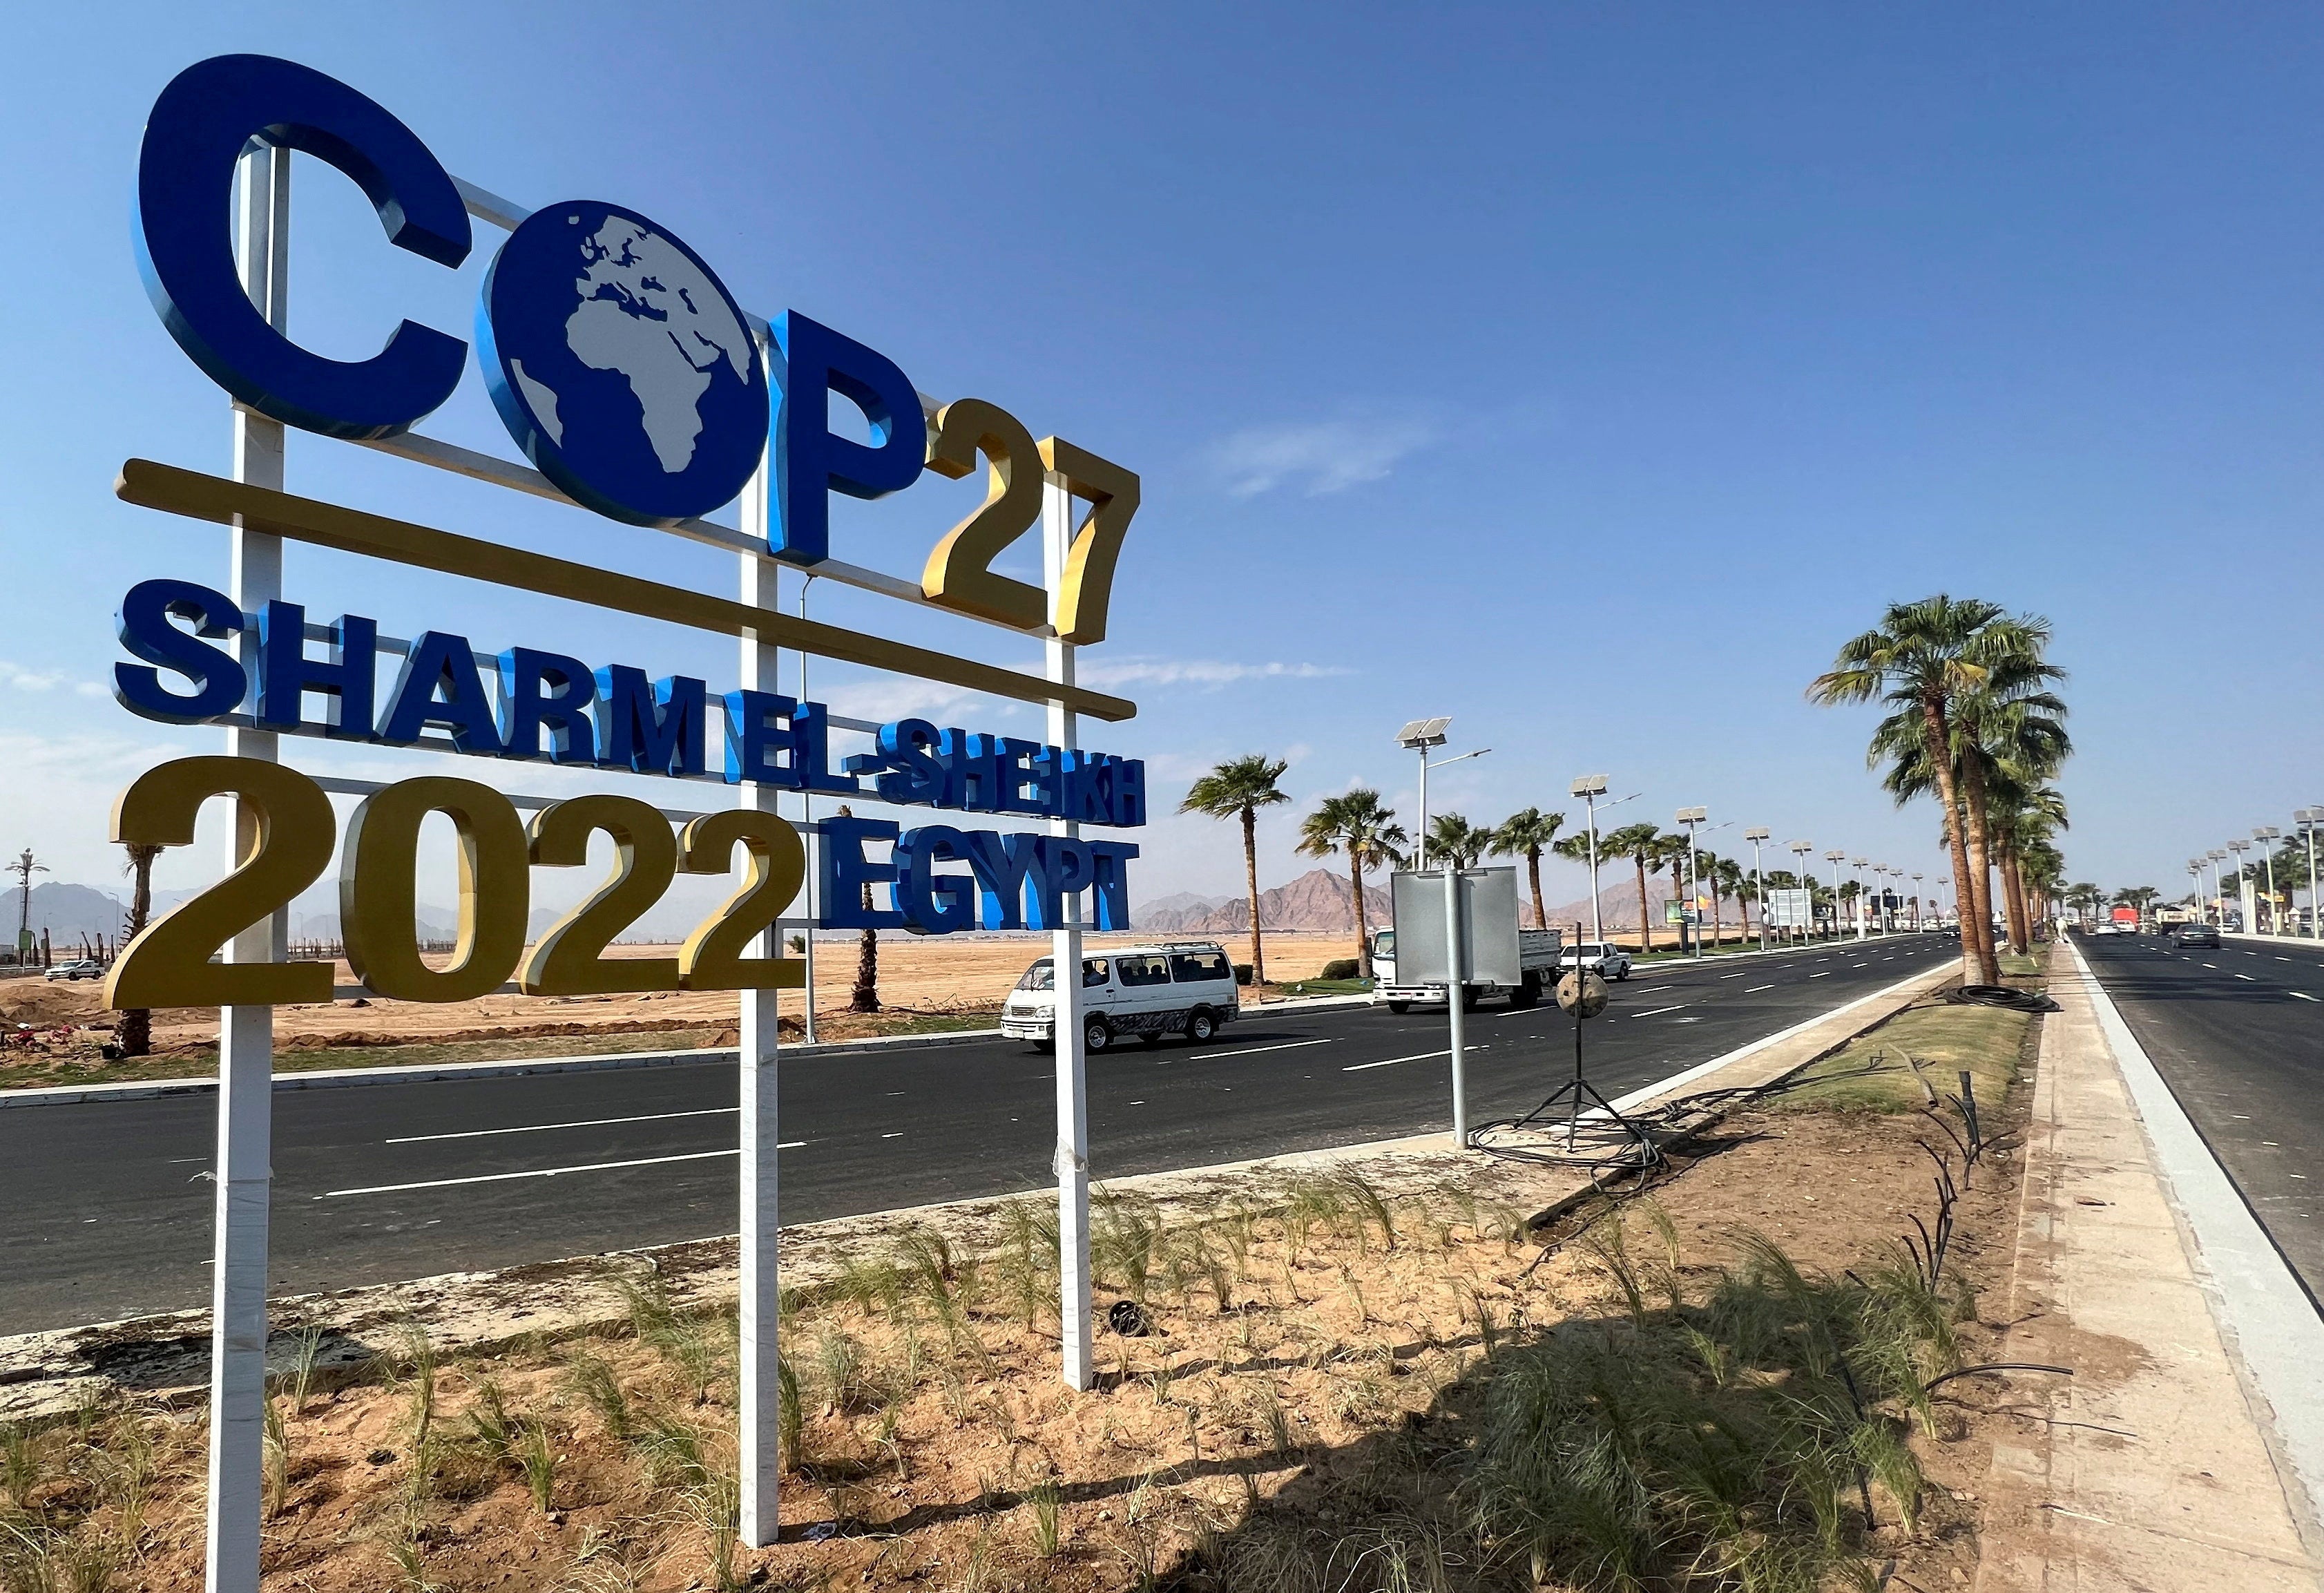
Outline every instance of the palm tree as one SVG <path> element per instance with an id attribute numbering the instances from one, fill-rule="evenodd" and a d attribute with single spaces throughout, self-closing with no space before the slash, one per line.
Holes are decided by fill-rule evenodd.
<path id="1" fill-rule="evenodd" d="M 1690 846 L 1688 837 L 1683 833 L 1669 833 L 1657 836 L 1649 866 L 1653 872 L 1668 872 L 1671 881 L 1671 899 L 1684 907 L 1684 874 Z M 1679 933 L 1683 949 L 1685 943 L 1685 931 L 1683 927 Z M 1646 911 L 1642 901 L 1642 915 Z"/>
<path id="2" fill-rule="evenodd" d="M 1360 978 L 1370 979 L 1372 973 L 1363 876 L 1368 866 L 1387 862 L 1401 863 L 1408 837 L 1391 811 L 1383 806 L 1378 791 L 1359 788 L 1322 799 L 1314 811 L 1303 820 L 1297 850 L 1304 855 L 1321 858 L 1343 851 L 1350 866 Z"/>
<path id="3" fill-rule="evenodd" d="M 2143 885 L 2120 889 L 2114 894 L 2113 900 L 2115 903 L 2133 907 L 2144 921 L 2151 905 L 2161 897 L 2162 893 L 2155 887 Z"/>
<path id="4" fill-rule="evenodd" d="M 1245 857 L 1251 950 L 1251 980 L 1254 986 L 1265 984 L 1263 951 L 1256 866 L 1255 820 L 1259 809 L 1291 801 L 1277 783 L 1287 768 L 1287 762 L 1269 759 L 1263 755 L 1250 755 L 1218 764 L 1193 783 L 1178 811 L 1201 813 L 1217 819 L 1240 818 Z"/>
<path id="5" fill-rule="evenodd" d="M 850 1011 L 858 1014 L 878 1014 L 881 1009 L 878 990 L 879 948 L 876 929 L 865 926 L 860 933 L 858 967 L 851 993 Z M 861 906 L 867 913 L 874 908 L 872 885 L 866 882 L 861 888 Z M 852 807 L 843 803 L 836 810 L 839 817 L 853 817 Z"/>
<path id="6" fill-rule="evenodd" d="M 152 919 L 151 868 L 161 847 L 154 843 L 123 843 L 128 857 L 124 871 L 133 878 L 132 898 L 124 923 L 124 942 L 145 930 Z M 120 1014 L 116 1039 L 124 1057 L 141 1057 L 151 1053 L 151 1012 L 147 1008 L 125 1009 Z"/>
<path id="7" fill-rule="evenodd" d="M 1537 929 L 1546 929 L 1545 912 L 1540 875 L 1540 865 L 1543 850 L 1554 847 L 1565 819 L 1562 813 L 1544 813 L 1536 807 L 1530 807 L 1508 818 L 1491 832 L 1490 850 L 1498 855 L 1525 857 L 1526 864 Z"/>
<path id="8" fill-rule="evenodd" d="M 1477 827 L 1457 813 L 1444 813 L 1432 820 L 1426 840 L 1426 849 L 1456 870 L 1472 867 L 1491 844 L 1494 832 L 1490 829 Z"/>
<path id="9" fill-rule="evenodd" d="M 1647 903 L 1646 876 L 1649 864 L 1659 869 L 1663 838 L 1655 826 L 1650 822 L 1629 825 L 1600 837 L 1601 856 L 1628 856 L 1636 867 L 1642 954 L 1650 954 L 1654 949 Z"/>
<path id="10" fill-rule="evenodd" d="M 1973 730 L 1965 739 L 1955 721 L 1967 709 L 1978 720 L 1991 716 L 1990 701 L 1971 709 L 1969 700 L 1989 687 L 1997 665 L 2012 666 L 2022 687 L 2029 673 L 2046 670 L 2038 658 L 2049 634 L 2046 621 L 2010 618 L 1997 604 L 1942 595 L 1888 607 L 1878 626 L 1842 644 L 1832 668 L 1808 687 L 1809 699 L 1825 705 L 1882 700 L 1893 710 L 1872 736 L 1868 762 L 1895 761 L 1916 746 L 1923 775 L 1932 786 L 1943 816 L 1961 916 L 1964 979 L 1996 984 L 2001 977 L 1992 936 L 1983 764 L 1979 757 L 1962 758 L 1963 744 L 1978 745 Z M 1900 790 L 1892 773 L 1890 789 L 1901 803 L 1919 790 Z"/>
<path id="11" fill-rule="evenodd" d="M 1739 940 L 1748 940 L 1750 937 L 1750 894 L 1753 881 L 1737 859 L 1719 858 L 1712 862 L 1708 875 L 1712 883 L 1715 894 L 1721 888 L 1738 903 L 1740 921 Z"/>

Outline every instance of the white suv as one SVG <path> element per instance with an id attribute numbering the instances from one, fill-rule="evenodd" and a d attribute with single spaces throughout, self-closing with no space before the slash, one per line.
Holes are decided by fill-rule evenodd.
<path id="1" fill-rule="evenodd" d="M 1239 994 L 1231 963 L 1216 942 L 1180 942 L 1117 949 L 1083 959 L 1082 1018 L 1085 1052 L 1094 1054 L 1109 1049 L 1118 1039 L 1134 1035 L 1151 1047 L 1167 1034 L 1184 1033 L 1192 1043 L 1208 1042 L 1221 1026 L 1239 1017 Z M 1032 964 L 1004 1004 L 1001 1027 L 1005 1037 L 1027 1041 L 1043 1051 L 1054 1050 L 1055 997 L 1053 960 L 1045 957 Z"/>
<path id="2" fill-rule="evenodd" d="M 1562 950 L 1558 965 L 1562 971 L 1577 968 L 1598 973 L 1601 977 L 1626 981 L 1632 970 L 1632 960 L 1629 955 L 1612 943 L 1580 941 Z"/>
<path id="3" fill-rule="evenodd" d="M 81 959 L 55 965 L 46 971 L 45 979 L 51 981 L 60 980 L 75 983 L 82 978 L 103 979 L 106 971 L 106 965 L 103 962 L 92 959 Z"/>

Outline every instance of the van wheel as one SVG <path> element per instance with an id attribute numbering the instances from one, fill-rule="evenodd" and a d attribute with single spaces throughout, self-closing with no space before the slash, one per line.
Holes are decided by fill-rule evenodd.
<path id="1" fill-rule="evenodd" d="M 1109 1049 L 1112 1036 L 1110 1026 L 1102 1016 L 1093 1016 L 1085 1021 L 1084 1031 L 1084 1051 L 1086 1054 L 1096 1054 Z"/>
<path id="2" fill-rule="evenodd" d="M 1538 976 L 1528 974 L 1523 977 L 1519 986 L 1510 993 L 1509 1005 L 1512 1009 L 1526 1009 L 1537 1006 L 1543 992 Z"/>
<path id="3" fill-rule="evenodd" d="M 1398 1015 L 1403 1015 L 1408 1013 L 1411 1007 L 1411 1003 L 1407 1001 L 1391 1001 L 1387 1004 L 1392 1014 Z"/>
<path id="4" fill-rule="evenodd" d="M 1628 964 L 1625 964 L 1620 972 L 1614 976 L 1618 981 L 1626 981 L 1630 976 L 1631 969 Z"/>
<path id="5" fill-rule="evenodd" d="M 1190 1014 L 1187 1020 L 1185 1033 L 1191 1043 L 1206 1043 L 1215 1036 L 1217 1025 L 1215 1019 L 1212 1014 L 1205 1010 L 1197 1009 Z"/>

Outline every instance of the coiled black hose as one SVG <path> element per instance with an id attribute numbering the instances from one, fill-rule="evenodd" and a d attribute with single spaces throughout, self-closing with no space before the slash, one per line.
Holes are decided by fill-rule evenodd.
<path id="1" fill-rule="evenodd" d="M 2028 1013 L 2044 1013 L 2059 1010 L 2058 1005 L 2044 995 L 2006 986 L 1984 985 L 1964 985 L 1946 991 L 1944 998 L 1950 1004 L 1983 1005 Z"/>

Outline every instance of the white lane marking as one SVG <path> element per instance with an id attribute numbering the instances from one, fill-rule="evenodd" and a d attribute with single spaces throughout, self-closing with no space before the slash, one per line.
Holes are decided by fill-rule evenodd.
<path id="1" fill-rule="evenodd" d="M 2218 965 L 2204 963 L 2200 966 L 2218 972 Z"/>
<path id="2" fill-rule="evenodd" d="M 883 1140 L 891 1139 L 898 1137 L 902 1137 L 902 1131 L 889 1133 L 882 1133 L 881 1136 Z"/>
<path id="3" fill-rule="evenodd" d="M 1757 986 L 1748 987 L 1745 993 L 1755 993 L 1775 987 L 1772 983 Z"/>
<path id="4" fill-rule="evenodd" d="M 2317 1002 L 2320 999 L 2314 996 L 2300 991 L 2292 991 L 2288 993 L 2298 998 Z"/>
<path id="5" fill-rule="evenodd" d="M 790 1149 L 804 1148 L 808 1142 L 799 1141 L 798 1142 L 779 1142 L 777 1149 Z"/>
<path id="6" fill-rule="evenodd" d="M 1829 971 L 1825 972 L 1816 973 L 1808 976 L 1811 979 L 1821 977 L 1829 977 Z"/>
<path id="7" fill-rule="evenodd" d="M 1629 1014 L 1635 1018 L 1642 1018 L 1680 1010 L 1688 1004 L 1675 1004 L 1675 1005 Z"/>
<path id="8" fill-rule="evenodd" d="M 2233 977 L 2249 982 L 2256 982 L 2252 976 L 2241 973 L 2235 973 Z"/>
<path id="9" fill-rule="evenodd" d="M 1675 986 L 1655 986 L 1653 987 L 1643 987 L 1628 993 L 1633 995 L 1637 995 L 1666 993 Z"/>
<path id="10" fill-rule="evenodd" d="M 1436 1057 L 1449 1057 L 1450 1052 L 1448 1049 L 1354 1065 L 1342 1068 L 1343 1071 L 1364 1070 L 1418 1060 L 1425 1060 Z M 1470 1050 L 1482 1049 L 1473 1047 Z"/>
<path id="11" fill-rule="evenodd" d="M 2279 961 L 2289 962 L 2293 960 L 2287 957 L 2278 956 L 2274 959 Z"/>
<path id="12" fill-rule="evenodd" d="M 711 1115 L 733 1115 L 739 1112 L 739 1107 L 724 1107 L 652 1114 L 491 1129 L 389 1138 L 382 1142 L 390 1144 L 461 1139 L 553 1130 L 690 1117 Z"/>
<path id="13" fill-rule="evenodd" d="M 1748 977 L 1747 973 L 1738 973 L 1720 976 L 1721 980 L 1745 977 Z"/>
<path id="14" fill-rule="evenodd" d="M 1216 1060 L 1287 1049 L 1295 1049 L 1333 1042 L 1334 1036 L 1297 1042 L 1271 1044 L 1223 1052 L 1204 1052 L 1200 1060 Z M 1183 1058 L 1166 1058 L 1159 1060 L 1166 1062 L 1179 1060 L 1193 1060 Z"/>
<path id="15" fill-rule="evenodd" d="M 548 1178 L 574 1173 L 613 1170 L 740 1155 L 738 1148 L 514 1172 L 472 1176 L 331 1190 L 317 1196 L 315 1199 L 512 1181 L 530 1178 Z"/>

